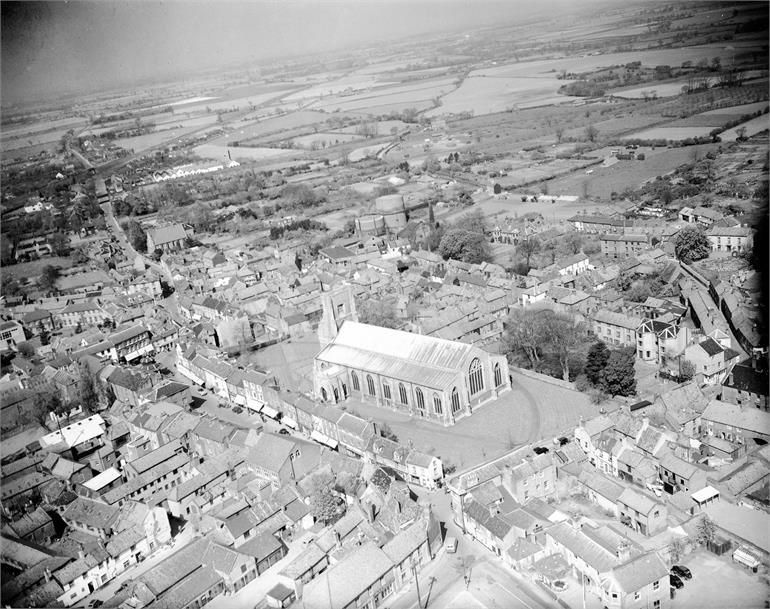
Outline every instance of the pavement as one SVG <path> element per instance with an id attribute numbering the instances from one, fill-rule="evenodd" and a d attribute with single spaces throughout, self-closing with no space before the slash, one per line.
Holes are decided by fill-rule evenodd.
<path id="1" fill-rule="evenodd" d="M 414 447 L 429 454 L 440 456 L 445 465 L 451 464 L 463 469 L 493 458 L 524 444 L 572 433 L 581 416 L 587 419 L 599 414 L 599 406 L 591 403 L 588 395 L 542 380 L 511 371 L 513 381 L 512 390 L 476 409 L 472 415 L 461 419 L 454 426 L 446 427 L 403 413 L 353 399 L 347 402 L 348 409 L 365 417 L 387 423 L 403 444 L 411 440 Z"/>

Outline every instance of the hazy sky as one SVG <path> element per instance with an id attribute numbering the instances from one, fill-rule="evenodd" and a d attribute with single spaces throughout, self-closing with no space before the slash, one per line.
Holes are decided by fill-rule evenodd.
<path id="1" fill-rule="evenodd" d="M 302 54 L 386 39 L 395 39 L 422 33 L 497 23 L 502 19 L 514 19 L 530 6 L 543 6 L 542 1 L 511 0 L 495 3 L 467 0 L 460 2 L 437 0 L 404 1 L 400 0 L 289 1 L 283 0 L 240 3 L 219 1 L 191 2 L 177 0 L 169 2 L 2 2 L 2 94 L 5 102 L 41 96 L 55 92 L 99 89 L 142 79 L 176 74 L 199 66 L 203 67 L 291 54 Z"/>

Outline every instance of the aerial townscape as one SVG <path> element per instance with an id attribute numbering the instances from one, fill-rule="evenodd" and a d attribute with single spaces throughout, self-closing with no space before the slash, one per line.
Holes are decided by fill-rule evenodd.
<path id="1" fill-rule="evenodd" d="M 550 0 L 539 2 L 196 2 L 2 2 L 0 425 L 0 606 L 135 609 L 726 609 L 770 608 L 770 412 L 768 404 L 767 245 L 770 104 L 767 2 Z"/>

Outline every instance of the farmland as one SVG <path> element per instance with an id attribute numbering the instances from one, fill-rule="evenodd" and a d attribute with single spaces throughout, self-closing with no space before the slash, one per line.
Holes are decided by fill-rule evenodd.
<path id="1" fill-rule="evenodd" d="M 754 118 L 734 128 L 724 131 L 719 137 L 724 141 L 734 141 L 740 136 L 739 129 L 745 130 L 744 132 L 744 136 L 749 137 L 754 135 L 763 131 L 767 131 L 770 127 L 768 116 L 767 114 L 763 114 L 762 116 Z"/>
<path id="2" fill-rule="evenodd" d="M 612 192 L 620 193 L 627 188 L 635 188 L 651 178 L 668 173 L 680 165 L 690 162 L 696 158 L 701 158 L 710 150 L 718 148 L 714 143 L 682 148 L 659 148 L 655 150 L 639 148 L 638 152 L 644 152 L 647 158 L 643 161 L 621 161 L 609 167 L 597 166 L 590 176 L 579 170 L 569 175 L 546 181 L 549 194 L 559 194 L 585 196 L 593 198 L 609 199 Z"/>
<path id="3" fill-rule="evenodd" d="M 204 144 L 193 149 L 194 153 L 202 158 L 217 160 L 222 161 L 228 159 L 228 151 L 233 160 L 256 161 L 256 162 L 271 161 L 278 161 L 286 159 L 302 157 L 303 155 L 302 151 L 265 148 L 229 147 L 220 145 L 210 144 Z"/>

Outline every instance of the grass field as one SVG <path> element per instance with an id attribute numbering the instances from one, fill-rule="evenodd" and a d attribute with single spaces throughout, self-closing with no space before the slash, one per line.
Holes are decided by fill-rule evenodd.
<path id="1" fill-rule="evenodd" d="M 36 277 L 44 267 L 49 265 L 65 269 L 73 266 L 73 262 L 70 258 L 56 257 L 48 257 L 37 260 L 13 265 L 2 265 L 2 274 L 5 276 L 11 276 L 18 279 L 23 277 L 28 278 Z"/>
<path id="2" fill-rule="evenodd" d="M 477 115 L 506 111 L 510 107 L 522 104 L 529 105 L 559 99 L 560 103 L 566 103 L 576 99 L 568 96 L 555 98 L 558 88 L 565 83 L 556 79 L 556 74 L 538 77 L 518 78 L 512 77 L 472 76 L 465 79 L 459 88 L 442 97 L 442 105 L 426 113 L 427 116 L 437 116 L 470 111 Z"/>
<path id="3" fill-rule="evenodd" d="M 681 148 L 659 148 L 653 151 L 648 148 L 640 149 L 646 156 L 645 161 L 621 161 L 609 167 L 596 166 L 590 176 L 581 170 L 546 182 L 549 194 L 559 194 L 583 196 L 585 188 L 589 197 L 599 197 L 607 200 L 612 192 L 621 192 L 627 188 L 636 188 L 646 181 L 660 175 L 667 174 L 680 165 L 693 161 L 696 155 L 702 159 L 709 150 L 716 148 L 718 144 L 706 144 Z"/>
<path id="4" fill-rule="evenodd" d="M 314 102 L 313 107 L 330 111 L 336 111 L 339 107 L 340 111 L 363 110 L 394 105 L 411 104 L 436 98 L 449 92 L 454 88 L 454 80 L 445 78 L 389 87 L 380 87 L 369 92 L 347 96 L 339 96 Z"/>
<path id="5" fill-rule="evenodd" d="M 316 150 L 333 146 L 343 143 L 347 143 L 362 140 L 364 136 L 348 133 L 315 133 L 297 137 L 292 139 L 293 144 L 300 148 L 311 150 Z"/>
<path id="6" fill-rule="evenodd" d="M 664 140 L 677 141 L 683 140 L 688 138 L 705 137 L 715 128 L 711 126 L 684 126 L 678 127 L 666 125 L 643 130 L 626 135 L 624 139 Z"/>
<path id="7" fill-rule="evenodd" d="M 720 134 L 721 141 L 735 141 L 738 137 L 738 129 L 745 129 L 745 136 L 749 137 L 766 130 L 770 127 L 770 118 L 768 114 L 764 114 L 760 116 L 743 123 L 731 129 L 727 130 Z"/>
<path id="8" fill-rule="evenodd" d="M 183 126 L 149 133 L 139 136 L 118 139 L 114 140 L 115 144 L 127 150 L 132 150 L 139 151 L 166 143 L 170 143 L 187 135 L 202 127 L 215 124 L 217 119 L 215 115 L 208 115 L 194 119 L 188 119 L 178 122 Z"/>
<path id="9" fill-rule="evenodd" d="M 233 160 L 256 161 L 277 161 L 305 156 L 302 151 L 267 148 L 256 148 L 232 147 L 210 144 L 204 144 L 193 149 L 193 153 L 202 158 L 206 158 L 221 161 L 228 160 L 228 150 Z"/>
<path id="10" fill-rule="evenodd" d="M 228 126 L 228 133 L 219 138 L 214 139 L 209 143 L 217 145 L 223 145 L 230 141 L 238 140 L 244 142 L 260 138 L 269 134 L 273 134 L 300 127 L 323 123 L 330 117 L 326 113 L 303 110 L 261 120 L 249 123 L 235 123 Z"/>

